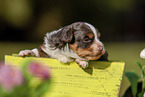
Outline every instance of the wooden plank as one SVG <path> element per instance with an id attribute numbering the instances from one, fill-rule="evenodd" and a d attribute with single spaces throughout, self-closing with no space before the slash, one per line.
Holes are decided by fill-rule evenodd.
<path id="1" fill-rule="evenodd" d="M 40 62 L 46 64 L 50 66 L 52 70 L 52 87 L 51 91 L 47 92 L 45 95 L 45 97 L 118 97 L 121 83 L 124 69 L 125 63 L 123 62 L 108 62 L 94 61 L 90 61 L 89 64 L 90 64 L 88 68 L 87 69 L 83 69 L 79 67 L 77 63 L 73 62 L 72 62 L 68 64 L 64 64 L 60 62 L 55 59 L 45 58 L 27 57 L 23 58 L 23 57 L 14 56 L 6 55 L 5 58 L 5 62 L 8 64 L 13 64 L 16 66 L 21 66 L 25 61 L 30 60 Z"/>

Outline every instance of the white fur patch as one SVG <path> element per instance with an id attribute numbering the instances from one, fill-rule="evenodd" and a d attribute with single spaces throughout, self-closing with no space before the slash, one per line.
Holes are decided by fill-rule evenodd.
<path id="1" fill-rule="evenodd" d="M 86 23 L 84 24 L 88 25 L 94 34 L 95 36 L 95 40 L 98 41 L 97 34 L 98 33 L 93 25 L 89 24 L 90 23 Z"/>
<path id="2" fill-rule="evenodd" d="M 39 53 L 37 48 L 36 48 L 32 50 L 34 53 L 36 57 L 40 57 Z"/>

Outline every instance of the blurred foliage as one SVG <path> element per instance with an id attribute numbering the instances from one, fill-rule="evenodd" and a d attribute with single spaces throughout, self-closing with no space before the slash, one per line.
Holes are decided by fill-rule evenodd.
<path id="1" fill-rule="evenodd" d="M 0 0 L 0 31 L 1 37 L 0 35 L 0 40 L 13 40 L 20 41 L 20 40 L 24 41 L 29 40 L 34 41 L 38 40 L 39 42 L 43 38 L 45 33 L 50 31 L 55 30 L 61 27 L 72 23 L 78 21 L 85 21 L 90 23 L 99 28 L 100 32 L 102 32 L 103 36 L 102 40 L 109 41 L 120 40 L 118 41 L 127 40 L 145 40 L 145 35 L 144 30 L 145 22 L 145 1 L 143 0 L 70 0 L 36 0 Z M 21 38 L 14 36 L 18 36 L 21 35 Z M 136 33 L 138 33 L 138 37 L 136 37 Z M 9 37 L 6 35 L 9 35 L 13 37 Z"/>
<path id="2" fill-rule="evenodd" d="M 140 76 L 137 75 L 135 71 L 128 71 L 130 72 L 125 72 L 126 77 L 127 77 L 131 84 L 131 89 L 134 97 L 135 97 L 137 93 L 137 89 L 138 81 L 140 77 Z"/>
<path id="3" fill-rule="evenodd" d="M 45 93 L 51 89 L 51 71 L 49 67 L 50 66 L 46 66 L 42 63 L 37 62 L 28 60 L 24 61 L 26 62 L 23 62 L 22 66 L 18 67 L 14 66 L 11 66 L 15 64 L 0 64 L 0 97 L 42 97 L 42 96 L 44 97 Z"/>
<path id="4" fill-rule="evenodd" d="M 30 0 L 0 0 L 1 4 L 0 10 L 1 8 L 1 14 L 4 20 L 5 20 L 11 24 L 18 27 L 24 26 L 29 20 L 32 16 L 32 7 L 30 5 Z"/>
<path id="5" fill-rule="evenodd" d="M 96 0 L 97 4 L 100 5 L 104 5 L 102 6 L 98 6 L 102 8 L 100 9 L 104 9 L 106 6 L 107 10 L 109 10 L 107 9 L 114 11 L 127 11 L 132 9 L 135 5 L 135 0 Z"/>

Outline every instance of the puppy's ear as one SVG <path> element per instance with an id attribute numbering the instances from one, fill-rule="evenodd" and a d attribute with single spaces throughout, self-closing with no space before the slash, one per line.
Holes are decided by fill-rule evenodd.
<path id="1" fill-rule="evenodd" d="M 71 41 L 73 37 L 73 30 L 72 26 L 68 26 L 64 27 L 61 29 L 57 31 L 52 32 L 50 32 L 54 34 L 50 34 L 50 37 L 48 34 L 47 38 L 47 42 L 49 45 L 49 47 L 54 49 L 64 47 L 66 43 L 71 42 Z"/>
<path id="2" fill-rule="evenodd" d="M 73 28 L 70 24 L 70 26 L 64 27 L 61 34 L 62 36 L 61 37 L 61 41 L 63 42 L 67 42 L 65 43 L 71 42 L 71 41 L 73 37 Z"/>

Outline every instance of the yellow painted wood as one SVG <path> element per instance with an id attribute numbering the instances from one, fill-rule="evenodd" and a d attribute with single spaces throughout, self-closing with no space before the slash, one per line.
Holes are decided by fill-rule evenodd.
<path id="1" fill-rule="evenodd" d="M 6 55 L 5 58 L 5 62 L 8 64 L 12 64 L 16 66 L 20 66 L 25 62 L 28 60 L 30 60 L 40 62 L 46 64 L 50 66 L 52 70 L 52 87 L 51 91 L 47 92 L 45 95 L 45 97 L 118 97 L 121 83 L 124 69 L 125 63 L 123 62 L 110 62 L 90 61 L 89 64 L 90 64 L 89 67 L 87 69 L 83 69 L 78 66 L 79 65 L 74 62 L 72 62 L 68 64 L 65 64 L 61 63 L 55 59 L 46 58 L 26 57 L 25 58 L 21 57 L 17 57 L 17 55 L 9 56 L 11 55 Z"/>

